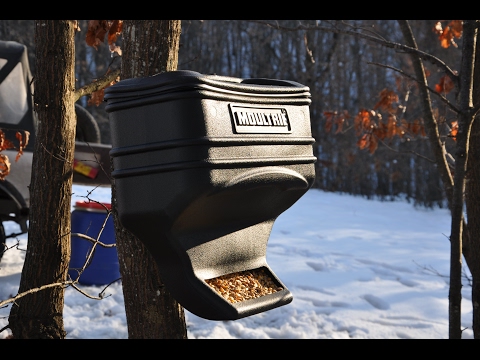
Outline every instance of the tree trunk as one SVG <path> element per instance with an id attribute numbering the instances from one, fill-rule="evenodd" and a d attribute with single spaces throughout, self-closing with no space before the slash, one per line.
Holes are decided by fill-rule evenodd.
<path id="1" fill-rule="evenodd" d="M 461 281 L 462 269 L 463 210 L 465 202 L 464 191 L 465 193 L 465 179 L 468 161 L 468 155 L 470 134 L 473 121 L 473 102 L 472 104 L 474 63 L 475 54 L 476 26 L 475 21 L 465 20 L 463 28 L 462 62 L 460 72 L 460 86 L 458 100 L 460 112 L 458 119 L 458 132 L 456 138 L 455 169 L 453 194 L 451 212 L 452 210 L 451 237 L 450 235 L 451 249 L 450 275 L 449 310 L 449 339 L 461 339 L 461 293 L 462 283 Z"/>
<path id="2" fill-rule="evenodd" d="M 112 186 L 112 209 L 115 226 L 117 247 L 121 272 L 129 339 L 186 339 L 187 335 L 184 310 L 170 294 L 163 284 L 155 261 L 141 241 L 122 226 L 118 218 L 116 199 L 116 190 L 114 180 Z M 123 47 L 121 79 L 147 76 L 166 71 L 177 70 L 179 42 L 181 27 L 180 20 L 125 20 L 123 27 Z"/>
<path id="3" fill-rule="evenodd" d="M 480 243 L 479 239 L 480 229 L 480 202 L 477 200 L 480 199 L 480 120 L 477 116 L 473 124 L 470 137 L 469 156 L 467 167 L 467 173 L 465 197 L 466 199 L 466 209 L 468 220 L 468 225 L 466 230 L 469 240 L 470 253 L 474 259 L 480 259 Z M 477 260 L 468 265 L 472 276 L 472 295 L 473 317 L 473 330 L 475 339 L 480 339 L 480 260 Z M 474 84 L 480 84 L 480 35 L 478 31 L 477 34 L 474 79 Z M 480 86 L 476 85 L 473 90 L 474 106 L 478 106 L 480 99 Z"/>
<path id="4" fill-rule="evenodd" d="M 74 97 L 75 83 L 74 69 L 75 49 L 74 42 L 75 20 L 36 20 L 35 27 L 36 55 L 36 68 L 34 101 L 39 120 L 39 125 L 35 143 L 30 190 L 31 196 L 28 244 L 18 293 L 49 284 L 60 283 L 66 280 L 70 256 L 72 166 L 74 157 L 75 125 Z M 15 339 L 48 338 L 65 338 L 66 334 L 63 323 L 64 287 L 60 285 L 49 288 L 28 295 L 19 299 L 12 307 L 9 318 L 9 325 Z"/>
<path id="5" fill-rule="evenodd" d="M 438 126 L 432 112 L 431 103 L 426 86 L 421 86 L 420 90 L 423 94 L 423 104 L 426 121 L 426 127 L 437 165 L 440 171 L 447 197 L 449 208 L 452 214 L 451 232 L 450 241 L 451 245 L 450 264 L 449 318 L 449 339 L 461 339 L 461 294 L 462 254 L 464 256 L 470 269 L 477 267 L 478 259 L 472 251 L 471 238 L 474 234 L 470 231 L 465 235 L 464 229 L 465 221 L 463 217 L 463 206 L 465 198 L 469 204 L 469 199 L 464 197 L 469 141 L 472 123 L 472 91 L 473 87 L 471 81 L 473 77 L 475 50 L 472 46 L 475 42 L 476 32 L 474 22 L 466 21 L 464 25 L 464 35 L 462 54 L 462 62 L 460 84 L 459 106 L 460 112 L 458 121 L 459 125 L 456 154 L 455 173 L 453 180 L 446 164 L 444 147 L 438 135 Z M 408 46 L 417 48 L 407 21 L 398 20 Z M 418 55 L 412 55 L 416 76 L 426 84 L 425 74 L 421 60 Z M 476 284 L 474 275 L 474 290 Z M 474 296 L 472 300 L 475 309 Z"/>
<path id="6" fill-rule="evenodd" d="M 479 239 L 480 229 L 480 202 L 477 200 L 480 199 L 480 119 L 477 118 L 473 124 L 469 150 L 469 158 L 467 170 L 466 191 L 465 195 L 466 199 L 466 206 L 467 216 L 469 220 L 467 230 L 470 240 L 470 250 L 472 254 L 472 258 L 480 259 L 480 243 Z M 472 290 L 473 322 L 474 339 L 480 339 L 480 260 L 468 266 L 472 276 Z"/>

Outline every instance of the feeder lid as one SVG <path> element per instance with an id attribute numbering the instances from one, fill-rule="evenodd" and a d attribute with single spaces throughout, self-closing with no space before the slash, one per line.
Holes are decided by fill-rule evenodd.
<path id="1" fill-rule="evenodd" d="M 125 92 L 133 96 L 140 96 L 176 91 L 198 89 L 206 89 L 214 91 L 232 91 L 253 93 L 257 95 L 261 94 L 276 95 L 280 94 L 293 96 L 310 97 L 309 87 L 294 81 L 276 79 L 256 78 L 250 78 L 246 79 L 233 77 L 214 75 L 207 75 L 188 70 L 179 70 L 173 71 L 165 72 L 146 77 L 126 79 L 119 82 L 105 89 L 105 99 L 111 99 L 125 96 Z"/>
<path id="2" fill-rule="evenodd" d="M 160 73 L 147 77 L 125 79 L 105 89 L 104 99 L 108 102 L 105 110 L 109 112 L 146 104 L 188 97 L 197 97 L 221 100 L 234 100 L 242 102 L 261 102 L 269 104 L 274 103 L 307 105 L 311 103 L 311 96 L 309 87 L 293 81 L 275 79 L 257 78 L 246 79 L 215 75 L 205 75 L 191 70 L 179 70 Z"/>
<path id="3" fill-rule="evenodd" d="M 103 203 L 103 207 L 102 204 L 96 202 L 90 201 L 76 201 L 75 206 L 77 208 L 79 208 L 89 210 L 101 210 L 105 211 L 105 208 L 109 210 L 111 209 L 111 204 L 109 203 Z"/>

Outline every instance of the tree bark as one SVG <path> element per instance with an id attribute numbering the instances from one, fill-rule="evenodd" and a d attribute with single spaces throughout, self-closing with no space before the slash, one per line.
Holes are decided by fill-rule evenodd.
<path id="1" fill-rule="evenodd" d="M 422 60 L 418 54 L 411 54 L 411 57 L 416 78 L 423 85 L 418 88 L 421 95 L 421 103 L 425 120 L 426 131 L 435 159 L 436 164 L 443 182 L 449 208 L 451 211 L 453 192 L 453 178 L 448 166 L 445 155 L 446 153 L 444 144 L 439 133 L 437 120 L 436 120 L 428 87 L 427 77 L 425 71 Z M 418 48 L 410 26 L 407 20 L 398 20 L 399 24 L 407 46 L 414 48 Z"/>
<path id="2" fill-rule="evenodd" d="M 183 307 L 172 297 L 162 282 L 154 259 L 140 240 L 122 226 L 118 218 L 116 199 L 116 188 L 113 180 L 112 187 L 112 211 L 114 218 L 117 247 L 121 272 L 129 339 L 186 339 L 187 335 L 184 311 Z M 125 79 L 153 75 L 161 72 L 176 70 L 178 65 L 178 53 L 181 28 L 180 20 L 124 20 L 123 31 L 123 47 L 121 79 Z"/>
<path id="3" fill-rule="evenodd" d="M 466 209 L 468 220 L 468 225 L 466 231 L 468 233 L 470 250 L 473 259 L 480 259 L 480 242 L 478 239 L 480 232 L 480 202 L 477 200 L 480 199 L 480 120 L 477 116 L 472 126 L 469 145 L 469 158 L 467 166 L 467 175 L 465 189 Z M 473 330 L 475 339 L 480 339 L 480 261 L 478 260 L 469 264 L 469 268 L 472 275 L 472 295 L 473 317 Z M 480 44 L 480 35 L 477 30 L 476 50 L 474 74 L 474 84 L 480 84 Z M 479 106 L 480 101 L 480 86 L 474 86 L 473 91 L 474 107 Z"/>
<path id="4" fill-rule="evenodd" d="M 74 42 L 75 20 L 35 20 L 36 68 L 34 100 L 39 121 L 34 150 L 30 190 L 31 196 L 28 244 L 18 292 L 23 292 L 43 285 L 62 282 L 66 280 L 70 257 L 72 167 L 74 156 L 75 132 L 75 119 L 74 100 L 75 80 L 74 69 L 75 49 Z M 65 338 L 66 334 L 63 323 L 64 287 L 59 286 L 32 293 L 18 300 L 12 307 L 9 318 L 9 324 L 14 338 L 21 339 L 46 338 L 58 339 Z"/>
<path id="5" fill-rule="evenodd" d="M 456 139 L 457 143 L 454 179 L 450 173 L 445 156 L 445 149 L 438 133 L 438 125 L 433 114 L 431 102 L 427 88 L 427 83 L 422 61 L 418 55 L 412 54 L 412 59 L 417 79 L 421 79 L 425 86 L 420 87 L 425 117 L 426 129 L 445 188 L 449 208 L 452 214 L 450 243 L 451 247 L 450 260 L 449 318 L 449 339 L 461 339 L 461 298 L 462 254 L 466 259 L 469 268 L 475 267 L 476 257 L 471 251 L 471 231 L 464 235 L 465 220 L 463 216 L 463 211 L 465 184 L 469 146 L 469 140 L 472 123 L 472 86 L 475 52 L 475 28 L 471 21 L 465 21 L 464 26 L 464 35 L 462 54 L 462 61 L 460 77 L 459 106 L 460 111 L 458 123 L 459 127 Z M 407 20 L 398 20 L 408 46 L 415 48 L 417 47 Z M 463 239 L 467 240 L 464 246 Z"/>
<path id="6" fill-rule="evenodd" d="M 463 220 L 463 211 L 465 200 L 465 179 L 469 155 L 468 155 L 471 127 L 473 123 L 473 79 L 475 52 L 476 30 L 475 20 L 465 20 L 463 26 L 463 36 L 462 59 L 459 82 L 460 86 L 459 97 L 458 101 L 460 112 L 458 120 L 458 132 L 456 136 L 456 143 L 454 185 L 452 203 L 452 216 L 450 241 L 451 245 L 450 274 L 449 311 L 449 339 L 461 339 L 461 322 L 462 254 Z"/>

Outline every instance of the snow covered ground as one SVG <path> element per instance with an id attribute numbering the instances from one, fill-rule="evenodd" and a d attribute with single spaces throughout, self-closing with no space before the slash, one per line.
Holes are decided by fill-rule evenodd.
<path id="1" fill-rule="evenodd" d="M 186 311 L 186 319 L 189 339 L 348 339 L 448 339 L 448 295 L 450 215 L 447 209 L 428 210 L 415 208 L 405 201 L 383 202 L 311 189 L 289 209 L 277 218 L 268 243 L 267 260 L 270 266 L 293 294 L 293 303 L 236 321 L 214 321 L 206 320 Z M 68 339 L 128 338 L 121 282 L 119 281 L 106 290 L 107 297 L 101 301 L 89 299 L 71 288 L 66 289 L 64 319 Z M 25 253 L 11 248 L 4 256 L 0 265 L 0 299 L 4 300 L 17 293 Z M 473 338 L 472 325 L 471 289 L 466 282 L 463 288 L 462 324 L 466 329 L 462 338 Z M 96 200 L 110 203 L 110 189 L 95 189 L 92 197 Z M 88 188 L 75 185 L 72 203 L 87 195 Z M 0 309 L 0 328 L 7 324 L 10 306 Z M 88 293 L 96 295 L 104 288 L 100 286 L 82 286 Z M 23 250 L 27 245 L 27 236 L 17 237 Z M 8 246 L 14 245 L 17 239 L 8 239 Z M 0 332 L 0 338 L 5 338 L 10 332 Z"/>

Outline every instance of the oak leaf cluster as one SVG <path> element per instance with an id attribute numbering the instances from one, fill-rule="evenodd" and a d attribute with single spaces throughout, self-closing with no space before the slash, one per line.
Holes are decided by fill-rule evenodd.
<path id="1" fill-rule="evenodd" d="M 111 54 L 116 53 L 120 56 L 122 55 L 122 51 L 120 47 L 116 45 L 117 38 L 122 33 L 123 25 L 123 20 L 89 20 L 86 38 L 86 44 L 98 50 L 98 46 L 106 42 L 108 44 Z M 103 102 L 104 96 L 104 90 L 106 87 L 92 93 L 88 101 L 88 105 L 94 105 L 98 106 Z M 112 81 L 107 87 L 116 83 L 116 81 Z M 111 71 L 108 68 L 107 74 Z"/>
<path id="2" fill-rule="evenodd" d="M 0 129 L 0 152 L 5 151 L 3 150 L 13 149 L 17 150 L 17 154 L 15 160 L 18 161 L 23 154 L 24 149 L 28 144 L 30 132 L 26 131 L 17 131 L 15 135 L 18 142 L 18 146 L 16 146 L 11 140 L 7 139 L 4 131 Z M 11 164 L 8 156 L 4 154 L 0 154 L 0 181 L 3 181 L 9 175 L 10 171 Z"/>
<path id="3" fill-rule="evenodd" d="M 406 135 L 413 136 L 426 136 L 424 125 L 422 119 L 418 119 L 408 122 L 405 119 L 397 117 L 398 110 L 404 108 L 400 105 L 397 105 L 399 101 L 399 96 L 393 90 L 387 89 L 383 89 L 379 95 L 379 99 L 372 109 L 360 109 L 357 114 L 353 118 L 353 128 L 358 139 L 356 144 L 359 149 L 366 149 L 372 154 L 377 150 L 379 141 L 383 141 L 387 139 L 391 139 L 396 136 L 402 138 Z M 451 20 L 449 21 L 437 21 L 434 26 L 433 30 L 438 36 L 440 44 L 443 48 L 447 48 L 451 46 L 457 47 L 455 40 L 461 38 L 463 30 L 463 22 L 460 20 Z M 324 129 L 328 134 L 335 127 L 335 134 L 342 133 L 349 124 L 351 117 L 346 110 L 340 112 L 334 111 L 324 111 L 325 123 Z M 438 94 L 444 96 L 454 90 L 455 85 L 450 76 L 445 75 L 435 84 L 434 89 Z M 458 124 L 456 120 L 452 120 L 450 124 L 450 133 L 447 135 L 455 141 L 458 129 Z M 430 74 L 427 69 L 425 73 L 428 78 Z M 401 78 L 397 77 L 397 88 Z M 385 120 L 383 118 L 382 113 L 386 113 Z"/>

